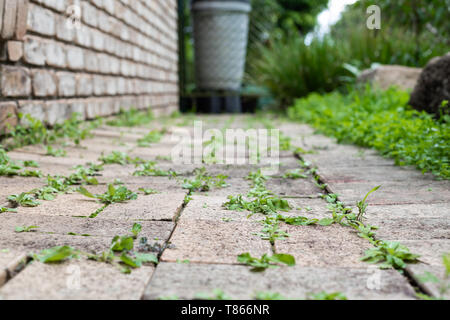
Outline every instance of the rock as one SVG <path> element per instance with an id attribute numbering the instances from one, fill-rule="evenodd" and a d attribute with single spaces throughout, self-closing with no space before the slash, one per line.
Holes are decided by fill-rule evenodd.
<path id="1" fill-rule="evenodd" d="M 446 107 L 442 108 L 442 102 L 445 100 L 450 101 L 450 52 L 441 57 L 437 57 L 432 59 L 423 70 L 411 96 L 409 104 L 419 111 L 423 111 L 440 116 L 441 110 L 443 114 L 450 114 L 450 107 L 447 103 Z"/>
<path id="2" fill-rule="evenodd" d="M 416 84 L 422 69 L 418 68 L 414 68 L 396 65 L 381 65 L 375 68 L 364 70 L 358 78 L 358 82 L 370 82 L 375 84 L 382 89 L 385 90 L 392 86 L 397 86 L 404 90 L 412 90 Z"/>

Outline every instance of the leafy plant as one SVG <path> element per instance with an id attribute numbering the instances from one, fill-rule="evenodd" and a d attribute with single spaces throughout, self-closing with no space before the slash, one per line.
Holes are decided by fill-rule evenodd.
<path id="1" fill-rule="evenodd" d="M 46 154 L 47 156 L 58 157 L 65 157 L 67 154 L 66 150 L 62 149 L 57 149 L 53 148 L 50 144 L 49 146 L 48 144 Z"/>
<path id="2" fill-rule="evenodd" d="M 283 178 L 288 179 L 303 179 L 307 178 L 307 176 L 302 169 L 296 169 L 285 173 L 283 176 Z"/>
<path id="3" fill-rule="evenodd" d="M 124 165 L 128 164 L 132 162 L 132 160 L 126 153 L 118 151 L 112 151 L 110 154 L 105 156 L 103 155 L 97 160 L 101 161 L 104 164 L 117 164 Z"/>
<path id="4" fill-rule="evenodd" d="M 365 252 L 365 256 L 360 260 L 375 264 L 380 263 L 380 268 L 383 269 L 393 268 L 398 269 L 402 269 L 406 268 L 406 263 L 414 263 L 418 261 L 419 255 L 411 253 L 407 247 L 397 242 L 383 241 L 378 241 L 377 247 L 369 249 Z"/>
<path id="5" fill-rule="evenodd" d="M 275 268 L 280 264 L 284 264 L 288 266 L 295 266 L 295 258 L 288 254 L 275 254 L 269 257 L 266 253 L 260 258 L 252 257 L 249 253 L 245 253 L 238 256 L 238 262 L 245 264 L 252 267 L 251 271 L 258 272 L 264 271 L 268 268 Z"/>
<path id="6" fill-rule="evenodd" d="M 222 175 L 218 175 L 214 177 L 207 174 L 205 166 L 201 168 L 196 168 L 193 173 L 195 175 L 195 179 L 185 179 L 183 185 L 182 184 L 183 189 L 187 189 L 191 193 L 196 191 L 205 192 L 210 190 L 214 188 L 223 188 L 228 186 L 225 180 L 229 177 Z"/>
<path id="7" fill-rule="evenodd" d="M 154 120 L 154 116 L 151 109 L 144 111 L 140 111 L 134 108 L 127 111 L 122 110 L 118 116 L 114 119 L 106 122 L 109 126 L 124 127 L 131 127 L 143 125 L 147 124 L 153 120 Z"/>
<path id="8" fill-rule="evenodd" d="M 34 254 L 33 258 L 43 263 L 55 263 L 70 259 L 79 257 L 80 251 L 77 250 L 69 246 L 58 246 L 43 250 L 38 254 Z"/>
<path id="9" fill-rule="evenodd" d="M 198 300 L 231 300 L 233 299 L 222 291 L 224 290 L 218 289 L 214 289 L 212 293 L 213 294 L 203 293 L 198 293 L 195 295 L 195 299 Z"/>
<path id="10" fill-rule="evenodd" d="M 363 200 L 357 202 L 358 214 L 356 218 L 357 221 L 362 221 L 366 212 L 368 205 L 366 202 L 367 199 L 370 194 L 378 190 L 381 186 L 376 186 L 378 187 L 375 187 L 367 193 Z"/>
<path id="11" fill-rule="evenodd" d="M 18 226 L 20 227 L 16 227 L 15 230 L 16 233 L 27 233 L 37 231 L 35 230 L 39 228 L 38 226 Z"/>
<path id="12" fill-rule="evenodd" d="M 17 212 L 17 210 L 15 209 L 3 207 L 0 206 L 0 215 L 1 213 L 10 212 Z"/>
<path id="13" fill-rule="evenodd" d="M 26 193 L 22 193 L 18 195 L 12 195 L 8 197 L 8 201 L 10 202 L 13 207 L 20 207 L 18 206 L 27 207 L 36 207 L 40 205 L 41 203 L 34 198 L 32 194 Z"/>
<path id="14" fill-rule="evenodd" d="M 328 293 L 323 291 L 315 294 L 309 294 L 307 298 L 309 300 L 347 300 L 347 297 L 341 293 L 340 292 Z"/>
<path id="15" fill-rule="evenodd" d="M 141 147 L 149 147 L 151 144 L 160 142 L 160 141 L 165 133 L 168 132 L 164 129 L 160 130 L 155 130 L 151 131 L 146 135 L 142 138 L 138 140 L 138 146 Z"/>
<path id="16" fill-rule="evenodd" d="M 159 192 L 159 191 L 152 189 L 144 188 L 140 188 L 137 190 L 141 192 L 145 195 L 147 195 L 158 194 Z"/>
<path id="17" fill-rule="evenodd" d="M 286 300 L 288 299 L 278 293 L 270 292 L 257 292 L 255 295 L 255 299 L 258 300 L 268 300 L 266 301 L 273 300 Z"/>
<path id="18" fill-rule="evenodd" d="M 115 203 L 125 202 L 131 200 L 137 200 L 137 194 L 128 189 L 124 186 L 115 187 L 113 184 L 109 184 L 107 191 L 103 194 L 97 194 L 95 195 L 91 193 L 83 187 L 79 187 L 78 192 L 90 198 L 96 199 L 100 202 L 104 204 L 109 205 Z"/>
<path id="19" fill-rule="evenodd" d="M 176 177 L 177 175 L 176 171 L 170 170 L 166 171 L 156 167 L 156 163 L 153 161 L 147 161 L 147 162 L 140 164 L 138 168 L 133 174 L 133 176 L 155 176 L 172 177 Z"/>

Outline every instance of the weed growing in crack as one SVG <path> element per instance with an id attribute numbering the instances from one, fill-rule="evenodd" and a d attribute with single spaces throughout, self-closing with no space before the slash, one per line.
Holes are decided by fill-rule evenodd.
<path id="1" fill-rule="evenodd" d="M 155 130 L 151 131 L 146 135 L 142 138 L 138 140 L 138 146 L 141 147 L 150 147 L 151 145 L 152 144 L 160 142 L 165 133 L 167 133 L 167 131 L 166 129 L 163 129 L 159 130 Z"/>
<path id="2" fill-rule="evenodd" d="M 307 295 L 307 300 L 347 300 L 347 297 L 340 292 L 328 293 L 324 291 L 319 293 L 311 294 L 311 293 Z"/>
<path id="3" fill-rule="evenodd" d="M 133 127 L 147 124 L 151 122 L 154 118 L 153 112 L 149 109 L 145 111 L 140 111 L 134 108 L 127 111 L 122 110 L 116 118 L 106 122 L 108 126 L 125 127 Z"/>
<path id="4" fill-rule="evenodd" d="M 112 151 L 110 154 L 106 155 L 106 156 L 102 154 L 102 156 L 97 160 L 103 163 L 101 164 L 116 164 L 123 165 L 141 163 L 142 161 L 141 159 L 137 158 L 132 159 L 131 157 L 124 152 L 116 151 Z"/>
<path id="5" fill-rule="evenodd" d="M 206 192 L 211 190 L 214 188 L 222 188 L 229 187 L 225 180 L 229 177 L 224 175 L 210 176 L 206 171 L 206 167 L 201 167 L 203 168 L 198 168 L 193 171 L 194 179 L 185 179 L 182 185 L 183 189 L 187 189 L 190 193 L 197 192 Z"/>
<path id="6" fill-rule="evenodd" d="M 137 165 L 137 169 L 133 174 L 133 176 L 151 176 L 172 177 L 176 177 L 178 174 L 174 171 L 170 169 L 171 170 L 163 170 L 157 167 L 156 166 L 156 162 L 152 161 L 148 161 L 141 164 Z"/>
<path id="7" fill-rule="evenodd" d="M 36 231 L 39 227 L 37 226 L 17 226 L 19 227 L 15 227 L 15 232 L 18 233 L 28 233 Z"/>
<path id="8" fill-rule="evenodd" d="M 47 156 L 56 157 L 66 157 L 67 155 L 67 154 L 66 150 L 62 149 L 58 149 L 53 147 L 50 145 L 48 147 L 47 145 L 46 154 Z"/>
<path id="9" fill-rule="evenodd" d="M 307 176 L 304 172 L 304 170 L 300 169 L 294 169 L 284 174 L 283 177 L 285 179 L 294 179 L 292 180 L 299 179 L 306 179 L 307 177 Z"/>
<path id="10" fill-rule="evenodd" d="M 385 241 L 379 240 L 377 242 L 377 246 L 366 251 L 364 257 L 360 259 L 369 263 L 378 264 L 381 269 L 386 269 L 393 268 L 397 269 L 402 270 L 406 267 L 406 263 L 414 263 L 418 262 L 419 255 L 411 253 L 407 247 L 397 242 Z"/>
<path id="11" fill-rule="evenodd" d="M 445 296 L 450 290 L 450 254 L 448 253 L 443 255 L 442 259 L 445 270 L 444 277 L 442 280 L 434 274 L 430 272 L 426 272 L 418 277 L 418 281 L 421 283 L 432 283 L 436 284 L 439 292 L 439 297 L 433 297 L 423 294 L 417 293 L 418 298 L 425 300 L 445 300 Z"/>
<path id="12" fill-rule="evenodd" d="M 130 190 L 124 186 L 115 187 L 113 184 L 109 184 L 107 191 L 103 194 L 93 194 L 83 187 L 82 186 L 78 188 L 78 192 L 89 198 L 97 199 L 101 203 L 108 205 L 116 203 L 119 203 L 137 199 L 137 194 Z"/>
<path id="13" fill-rule="evenodd" d="M 133 235 L 125 236 L 115 236 L 112 240 L 109 250 L 97 255 L 81 251 L 68 246 L 59 246 L 44 250 L 37 254 L 32 255 L 34 259 L 43 263 L 56 263 L 71 259 L 77 259 L 81 256 L 85 256 L 90 260 L 111 264 L 119 268 L 120 272 L 130 274 L 132 269 L 140 268 L 142 266 L 147 263 L 157 264 L 158 260 L 156 255 L 134 251 L 134 240 L 137 236 L 136 232 L 140 232 L 141 228 L 139 224 L 134 224 L 132 231 Z"/>
<path id="14" fill-rule="evenodd" d="M 195 294 L 194 300 L 232 300 L 232 298 L 226 294 L 225 293 L 223 290 L 219 289 L 214 289 L 212 293 L 199 293 Z"/>
<path id="15" fill-rule="evenodd" d="M 0 214 L 3 213 L 16 213 L 17 211 L 17 210 L 12 208 L 8 208 L 2 207 L 0 205 Z"/>
<path id="16" fill-rule="evenodd" d="M 357 202 L 358 214 L 356 218 L 356 220 L 362 222 L 363 219 L 367 209 L 368 205 L 366 202 L 367 199 L 370 194 L 378 190 L 381 186 L 376 186 L 378 187 L 375 187 L 367 193 L 363 200 Z"/>
<path id="17" fill-rule="evenodd" d="M 240 263 L 247 265 L 252 267 L 251 272 L 260 272 L 264 271 L 268 268 L 275 268 L 282 264 L 289 266 L 295 266 L 295 259 L 292 255 L 286 254 L 275 254 L 271 256 L 265 254 L 260 258 L 253 257 L 248 253 L 244 253 L 239 255 L 237 259 Z"/>
<path id="18" fill-rule="evenodd" d="M 35 198 L 32 194 L 23 192 L 24 193 L 22 193 L 18 195 L 12 195 L 8 197 L 8 200 L 13 207 L 14 208 L 16 208 L 20 206 L 23 207 L 36 207 L 40 205 L 41 203 L 35 199 Z"/>
<path id="19" fill-rule="evenodd" d="M 52 129 L 48 129 L 43 122 L 27 114 L 28 115 L 19 114 L 19 119 L 24 120 L 27 125 L 19 125 L 15 127 L 10 127 L 10 131 L 9 135 L 12 141 L 7 145 L 7 149 L 10 150 L 24 146 L 40 144 L 49 145 L 63 139 L 69 139 L 77 145 L 79 145 L 81 141 L 91 136 L 91 130 L 101 125 L 102 121 L 101 119 L 89 122 L 82 121 L 79 114 L 73 113 L 71 118 L 64 121 L 65 122 L 55 124 Z"/>
<path id="20" fill-rule="evenodd" d="M 32 170 L 24 169 L 24 167 L 29 167 L 40 166 L 36 162 L 32 161 L 25 162 L 22 163 L 11 160 L 4 149 L 0 148 L 0 176 L 7 176 L 11 177 L 11 176 L 34 177 L 42 177 L 42 172 L 38 170 Z"/>
<path id="21" fill-rule="evenodd" d="M 264 226 L 260 233 L 258 233 L 254 234 L 258 236 L 263 240 L 265 240 L 270 242 L 272 246 L 275 245 L 275 241 L 278 240 L 282 240 L 287 239 L 290 235 L 286 232 L 282 230 L 280 230 L 280 226 L 278 221 L 276 217 L 269 216 L 262 222 Z"/>

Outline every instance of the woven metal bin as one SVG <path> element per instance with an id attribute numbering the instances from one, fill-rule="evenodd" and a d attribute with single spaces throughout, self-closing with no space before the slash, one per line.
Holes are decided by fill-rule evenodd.
<path id="1" fill-rule="evenodd" d="M 250 0 L 193 0 L 192 6 L 194 26 L 195 60 L 196 70 L 196 85 L 198 90 L 209 91 L 238 91 L 241 86 L 244 71 L 246 56 L 248 37 L 249 13 L 251 10 Z"/>

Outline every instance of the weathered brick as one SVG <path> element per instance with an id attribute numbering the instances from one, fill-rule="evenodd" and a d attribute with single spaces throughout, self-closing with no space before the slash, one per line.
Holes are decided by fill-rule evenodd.
<path id="1" fill-rule="evenodd" d="M 14 62 L 18 61 L 22 58 L 23 54 L 23 43 L 19 41 L 8 41 L 6 45 L 7 49 L 7 52 L 9 60 Z"/>
<path id="2" fill-rule="evenodd" d="M 55 16 L 53 12 L 49 10 L 34 4 L 30 4 L 28 12 L 28 29 L 37 33 L 49 36 L 54 36 L 56 28 L 55 27 Z M 17 1 L 13 0 L 11 1 Z"/>
<path id="3" fill-rule="evenodd" d="M 87 51 L 85 54 L 85 67 L 87 71 L 96 72 L 98 72 L 98 60 L 97 55 L 95 52 L 91 51 Z"/>
<path id="4" fill-rule="evenodd" d="M 68 109 L 69 111 L 68 102 L 65 100 L 57 100 L 55 101 L 47 101 L 45 104 L 46 122 L 50 125 L 54 125 L 62 122 L 68 118 L 69 114 Z"/>
<path id="5" fill-rule="evenodd" d="M 16 102 L 10 101 L 12 102 L 4 102 L 0 103 L 0 134 L 7 132 L 9 127 L 13 127 L 17 124 L 18 120 L 17 115 L 17 106 Z"/>
<path id="6" fill-rule="evenodd" d="M 66 48 L 67 56 L 67 63 L 69 68 L 74 70 L 83 69 L 84 67 L 84 54 L 83 49 L 74 46 L 70 46 Z"/>
<path id="7" fill-rule="evenodd" d="M 79 96 L 87 96 L 92 95 L 93 91 L 93 87 L 92 76 L 87 74 L 77 74 L 76 77 L 76 83 L 77 81 L 76 88 L 76 94 Z"/>
<path id="8" fill-rule="evenodd" d="M 54 73 L 43 69 L 32 70 L 33 84 L 33 89 L 34 95 L 40 97 L 55 96 L 57 91 L 57 87 Z"/>
<path id="9" fill-rule="evenodd" d="M 76 84 L 75 75 L 74 73 L 64 72 L 59 72 L 56 74 L 58 81 L 58 95 L 62 97 L 73 96 L 75 96 L 76 92 Z"/>
<path id="10" fill-rule="evenodd" d="M 28 122 L 26 118 L 25 115 L 29 115 L 35 119 L 42 121 L 45 121 L 46 116 L 45 114 L 45 110 L 44 105 L 46 104 L 42 101 L 38 101 L 20 100 L 19 103 L 19 113 L 20 113 L 25 116 L 23 117 L 20 120 L 20 124 L 25 126 L 29 123 Z"/>
<path id="11" fill-rule="evenodd" d="M 15 34 L 15 38 L 22 41 L 26 33 L 27 29 L 28 12 L 29 2 L 28 0 L 17 0 L 17 7 L 18 5 L 17 13 L 17 17 Z"/>
<path id="12" fill-rule="evenodd" d="M 24 60 L 28 63 L 41 66 L 45 65 L 46 57 L 46 48 L 45 43 L 44 43 L 40 40 L 38 38 L 32 37 L 27 37 L 25 41 L 24 42 Z"/>
<path id="13" fill-rule="evenodd" d="M 46 62 L 49 66 L 65 68 L 66 66 L 66 56 L 65 49 L 63 44 L 51 41 L 47 43 L 46 44 Z"/>
<path id="14" fill-rule="evenodd" d="M 96 76 L 93 77 L 93 91 L 95 95 L 100 96 L 105 94 L 106 90 L 106 85 L 104 77 L 96 75 Z"/>
<path id="15" fill-rule="evenodd" d="M 86 104 L 84 100 L 71 100 L 68 105 L 69 109 L 69 114 L 77 113 L 77 114 L 81 115 L 82 119 L 85 119 L 85 106 Z"/>
<path id="16" fill-rule="evenodd" d="M 75 34 L 75 29 L 68 26 L 67 19 L 65 16 L 58 16 L 56 19 L 56 37 L 59 39 L 67 41 L 73 41 Z"/>
<path id="17" fill-rule="evenodd" d="M 17 0 L 4 0 L 4 6 L 3 25 L 1 33 L 1 38 L 4 39 L 10 39 L 14 37 L 16 27 L 17 7 Z"/>
<path id="18" fill-rule="evenodd" d="M 1 87 L 2 95 L 5 96 L 10 97 L 29 96 L 31 92 L 31 83 L 30 74 L 27 68 L 19 67 L 3 66 L 1 74 Z"/>

